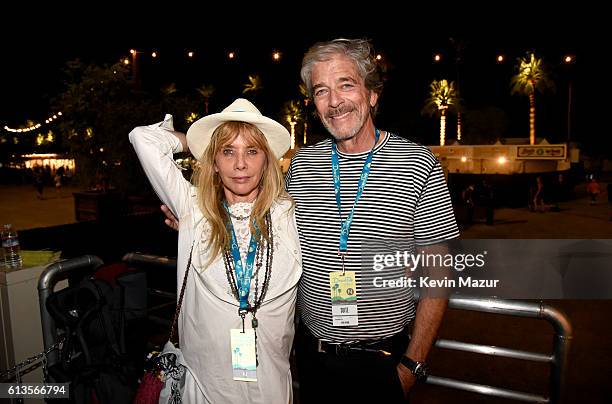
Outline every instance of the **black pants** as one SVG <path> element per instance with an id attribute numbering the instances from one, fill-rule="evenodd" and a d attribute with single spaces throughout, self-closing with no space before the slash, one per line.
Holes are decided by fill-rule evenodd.
<path id="1" fill-rule="evenodd" d="M 406 334 L 392 337 L 388 339 L 385 347 L 388 352 L 392 352 L 392 356 L 384 356 L 376 353 L 364 352 L 348 352 L 341 354 L 317 352 L 316 340 L 302 324 L 296 335 L 296 355 L 298 375 L 300 404 L 337 403 L 341 402 L 362 403 L 406 403 L 396 367 L 408 344 L 408 338 Z"/>

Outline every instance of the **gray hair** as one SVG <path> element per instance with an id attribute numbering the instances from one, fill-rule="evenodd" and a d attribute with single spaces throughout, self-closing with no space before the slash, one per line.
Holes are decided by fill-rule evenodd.
<path id="1" fill-rule="evenodd" d="M 369 41 L 365 39 L 336 39 L 331 41 L 317 43 L 308 50 L 303 59 L 301 71 L 301 77 L 306 87 L 309 96 L 312 97 L 312 70 L 315 63 L 329 60 L 336 55 L 342 55 L 347 57 L 352 60 L 355 64 L 360 77 L 364 80 L 366 88 L 380 95 L 383 88 L 383 82 L 374 56 L 372 47 Z"/>

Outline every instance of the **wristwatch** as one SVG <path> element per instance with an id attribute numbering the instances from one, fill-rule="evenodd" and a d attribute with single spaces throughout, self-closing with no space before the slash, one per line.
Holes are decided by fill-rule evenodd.
<path id="1" fill-rule="evenodd" d="M 424 381 L 429 374 L 429 370 L 428 365 L 424 362 L 414 361 L 405 355 L 401 358 L 400 363 L 410 370 L 417 380 L 418 381 Z"/>

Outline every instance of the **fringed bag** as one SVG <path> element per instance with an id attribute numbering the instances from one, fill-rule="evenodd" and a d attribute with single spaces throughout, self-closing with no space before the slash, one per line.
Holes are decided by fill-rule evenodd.
<path id="1" fill-rule="evenodd" d="M 161 352 L 153 352 L 148 355 L 145 373 L 141 381 L 134 400 L 134 404 L 176 404 L 183 403 L 183 397 L 195 395 L 203 396 L 202 389 L 193 371 L 187 364 L 180 349 L 172 342 L 176 334 L 176 328 L 186 286 L 193 250 L 193 244 L 190 254 L 178 302 L 176 308 L 168 341 Z"/>

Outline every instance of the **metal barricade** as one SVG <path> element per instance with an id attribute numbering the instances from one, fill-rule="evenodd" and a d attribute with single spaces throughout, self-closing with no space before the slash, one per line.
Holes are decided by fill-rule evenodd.
<path id="1" fill-rule="evenodd" d="M 59 261 L 50 265 L 41 273 L 38 283 L 38 291 L 43 340 L 45 351 L 56 343 L 58 337 L 55 322 L 47 310 L 46 303 L 47 299 L 53 292 L 55 285 L 60 281 L 68 278 L 74 271 L 90 269 L 94 270 L 103 264 L 102 260 L 96 256 L 90 255 L 86 255 L 77 258 Z M 47 357 L 47 366 L 51 366 L 57 362 L 58 358 L 58 354 L 57 350 L 52 350 Z"/>
<path id="2" fill-rule="evenodd" d="M 550 363 L 549 397 L 519 391 L 431 375 L 427 379 L 428 384 L 457 389 L 490 396 L 537 403 L 558 403 L 562 396 L 567 365 L 569 349 L 572 338 L 572 327 L 566 315 L 554 307 L 544 303 L 504 300 L 492 298 L 481 298 L 457 296 L 452 296 L 449 300 L 449 307 L 455 309 L 466 310 L 505 315 L 540 319 L 548 322 L 554 327 L 553 349 L 551 354 L 546 354 L 452 340 L 440 339 L 436 341 L 435 346 L 440 348 L 545 363 Z M 176 270 L 176 259 L 137 253 L 127 253 L 121 261 L 137 267 L 150 267 L 171 270 Z M 149 295 L 167 298 L 169 302 L 149 308 L 149 313 L 157 309 L 176 303 L 176 294 L 165 291 L 149 288 Z M 163 324 L 169 324 L 170 320 L 149 315 L 150 319 Z"/>
<path id="3" fill-rule="evenodd" d="M 550 323 L 554 329 L 553 347 L 552 354 L 546 354 L 450 340 L 442 339 L 437 340 L 435 346 L 441 348 L 537 362 L 549 363 L 551 368 L 549 383 L 549 397 L 534 394 L 431 375 L 427 380 L 429 384 L 462 390 L 490 396 L 537 403 L 557 403 L 561 400 L 567 367 L 569 349 L 572 338 L 572 327 L 566 315 L 554 307 L 541 302 L 537 303 L 533 302 L 504 300 L 491 298 L 478 298 L 454 296 L 449 299 L 449 308 L 513 316 L 534 318 L 544 320 Z"/>

